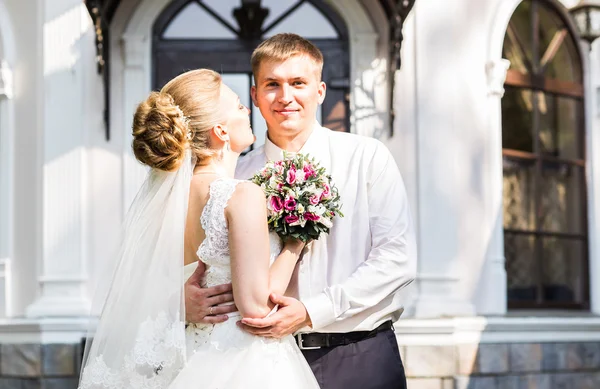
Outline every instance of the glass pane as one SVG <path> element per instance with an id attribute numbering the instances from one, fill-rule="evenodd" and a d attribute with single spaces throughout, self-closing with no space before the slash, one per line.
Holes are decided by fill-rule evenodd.
<path id="1" fill-rule="evenodd" d="M 227 28 L 195 2 L 191 2 L 180 11 L 166 29 L 163 35 L 163 39 L 237 39 L 237 35 Z"/>
<path id="2" fill-rule="evenodd" d="M 201 2 L 226 21 L 235 28 L 238 28 L 238 23 L 233 14 L 234 8 L 240 7 L 240 0 L 202 0 Z"/>
<path id="3" fill-rule="evenodd" d="M 512 160 L 505 157 L 503 165 L 503 192 L 504 228 L 530 231 L 535 230 L 535 196 L 534 187 L 535 161 L 526 161 Z"/>
<path id="4" fill-rule="evenodd" d="M 267 17 L 264 22 L 263 27 L 267 27 L 268 26 L 282 15 L 286 11 L 299 2 L 298 0 L 262 0 L 261 2 L 262 6 L 269 9 L 269 13 Z M 239 0 L 235 0 L 235 1 L 239 3 Z"/>
<path id="5" fill-rule="evenodd" d="M 575 82 L 582 82 L 582 72 L 575 40 L 569 33 L 564 23 L 555 10 L 545 7 L 543 2 L 539 2 L 539 29 L 540 45 L 538 54 L 541 61 L 541 65 L 547 65 L 545 76 L 549 78 Z"/>
<path id="6" fill-rule="evenodd" d="M 557 141 L 556 118 L 555 99 L 553 95 L 542 93 L 544 92 L 534 92 L 537 99 L 537 104 L 539 115 L 539 128 L 540 150 L 541 154 L 556 156 L 557 153 L 556 148 Z"/>
<path id="7" fill-rule="evenodd" d="M 584 170 L 582 167 L 545 161 L 543 165 L 541 176 L 540 186 L 541 196 L 539 206 L 540 225 L 539 229 L 545 231 L 575 233 L 580 234 L 585 231 L 586 216 L 585 213 L 585 181 Z"/>
<path id="8" fill-rule="evenodd" d="M 309 2 L 304 2 L 301 6 L 270 30 L 263 36 L 267 38 L 280 33 L 294 33 L 309 39 L 321 38 L 326 39 L 337 39 L 338 35 L 336 31 L 324 15 Z"/>
<path id="9" fill-rule="evenodd" d="M 533 60 L 532 49 L 533 44 L 531 22 L 531 2 L 526 0 L 519 5 L 512 16 L 508 26 L 504 41 L 503 54 L 511 63 L 511 69 L 515 69 L 524 74 L 529 73 L 529 70 L 526 65 L 528 61 L 531 64 Z"/>
<path id="10" fill-rule="evenodd" d="M 535 265 L 535 239 L 533 235 L 525 234 L 516 234 L 505 232 L 504 239 L 504 247 L 506 262 L 508 297 L 508 301 L 526 301 L 528 302 L 535 301 L 537 296 L 537 283 L 536 274 L 539 274 Z"/>
<path id="11" fill-rule="evenodd" d="M 567 159 L 584 159 L 583 134 L 583 130 L 580 121 L 583 114 L 583 109 L 582 102 L 573 98 L 561 97 L 556 97 L 557 119 L 557 132 L 558 156 Z"/>
<path id="12" fill-rule="evenodd" d="M 556 237 L 544 237 L 539 239 L 541 240 L 542 280 L 544 292 L 544 300 L 550 302 L 581 302 L 584 297 L 581 292 L 584 284 L 584 271 L 582 265 L 586 259 L 586 251 L 585 242 L 581 240 L 567 239 L 563 239 Z"/>
<path id="13" fill-rule="evenodd" d="M 533 102 L 532 101 L 532 90 L 507 87 L 502 102 L 502 147 L 506 149 L 520 150 L 522 151 L 533 152 L 532 123 L 533 122 L 532 113 Z"/>

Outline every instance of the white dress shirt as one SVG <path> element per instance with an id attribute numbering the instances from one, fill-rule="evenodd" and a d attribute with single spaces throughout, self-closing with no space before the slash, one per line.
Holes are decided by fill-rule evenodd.
<path id="1" fill-rule="evenodd" d="M 305 306 L 314 326 L 301 331 L 343 332 L 371 330 L 387 320 L 396 321 L 402 312 L 404 302 L 400 290 L 415 278 L 417 257 L 416 242 L 404 184 L 394 159 L 388 149 L 378 140 L 353 134 L 332 131 L 317 124 L 305 144 L 299 152 L 314 157 L 331 175 L 341 197 L 343 218 L 336 217 L 329 235 L 324 235 L 311 243 L 298 267 L 297 278 L 297 295 Z M 236 178 L 247 179 L 263 167 L 268 160 L 281 160 L 284 152 L 267 138 L 265 144 L 249 153 L 238 162 Z"/>

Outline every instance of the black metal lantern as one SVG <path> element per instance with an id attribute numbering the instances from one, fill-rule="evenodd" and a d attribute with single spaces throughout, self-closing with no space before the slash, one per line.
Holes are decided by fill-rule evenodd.
<path id="1" fill-rule="evenodd" d="M 573 7 L 569 11 L 573 18 L 581 38 L 591 44 L 595 40 L 600 36 L 600 1 L 596 0 L 581 0 L 578 4 Z"/>

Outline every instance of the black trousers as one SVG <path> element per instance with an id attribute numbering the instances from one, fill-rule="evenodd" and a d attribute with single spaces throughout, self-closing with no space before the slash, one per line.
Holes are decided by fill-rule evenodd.
<path id="1" fill-rule="evenodd" d="M 379 333 L 374 337 L 347 345 L 311 350 L 302 350 L 304 355 L 317 379 L 321 389 L 407 389 L 405 374 L 396 339 L 393 330 L 387 330 Z"/>

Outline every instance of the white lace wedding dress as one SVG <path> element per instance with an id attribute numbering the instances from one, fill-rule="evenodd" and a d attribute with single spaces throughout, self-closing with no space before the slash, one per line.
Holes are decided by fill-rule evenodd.
<path id="1" fill-rule="evenodd" d="M 187 362 L 168 389 L 268 389 L 272 388 L 301 389 L 319 388 L 317 382 L 309 366 L 291 336 L 279 340 L 253 336 L 239 329 L 235 323 L 241 319 L 240 313 L 232 313 L 226 322 L 214 325 L 190 324 L 186 327 L 186 340 Z M 224 212 L 226 206 L 239 180 L 219 178 L 210 185 L 210 196 L 201 217 L 201 221 L 206 237 L 198 251 L 198 256 L 207 266 L 203 286 L 207 287 L 231 282 L 230 262 L 227 227 Z M 281 250 L 281 242 L 274 233 L 270 236 L 271 248 L 271 264 Z M 186 280 L 193 272 L 198 264 L 189 264 L 184 269 Z"/>

